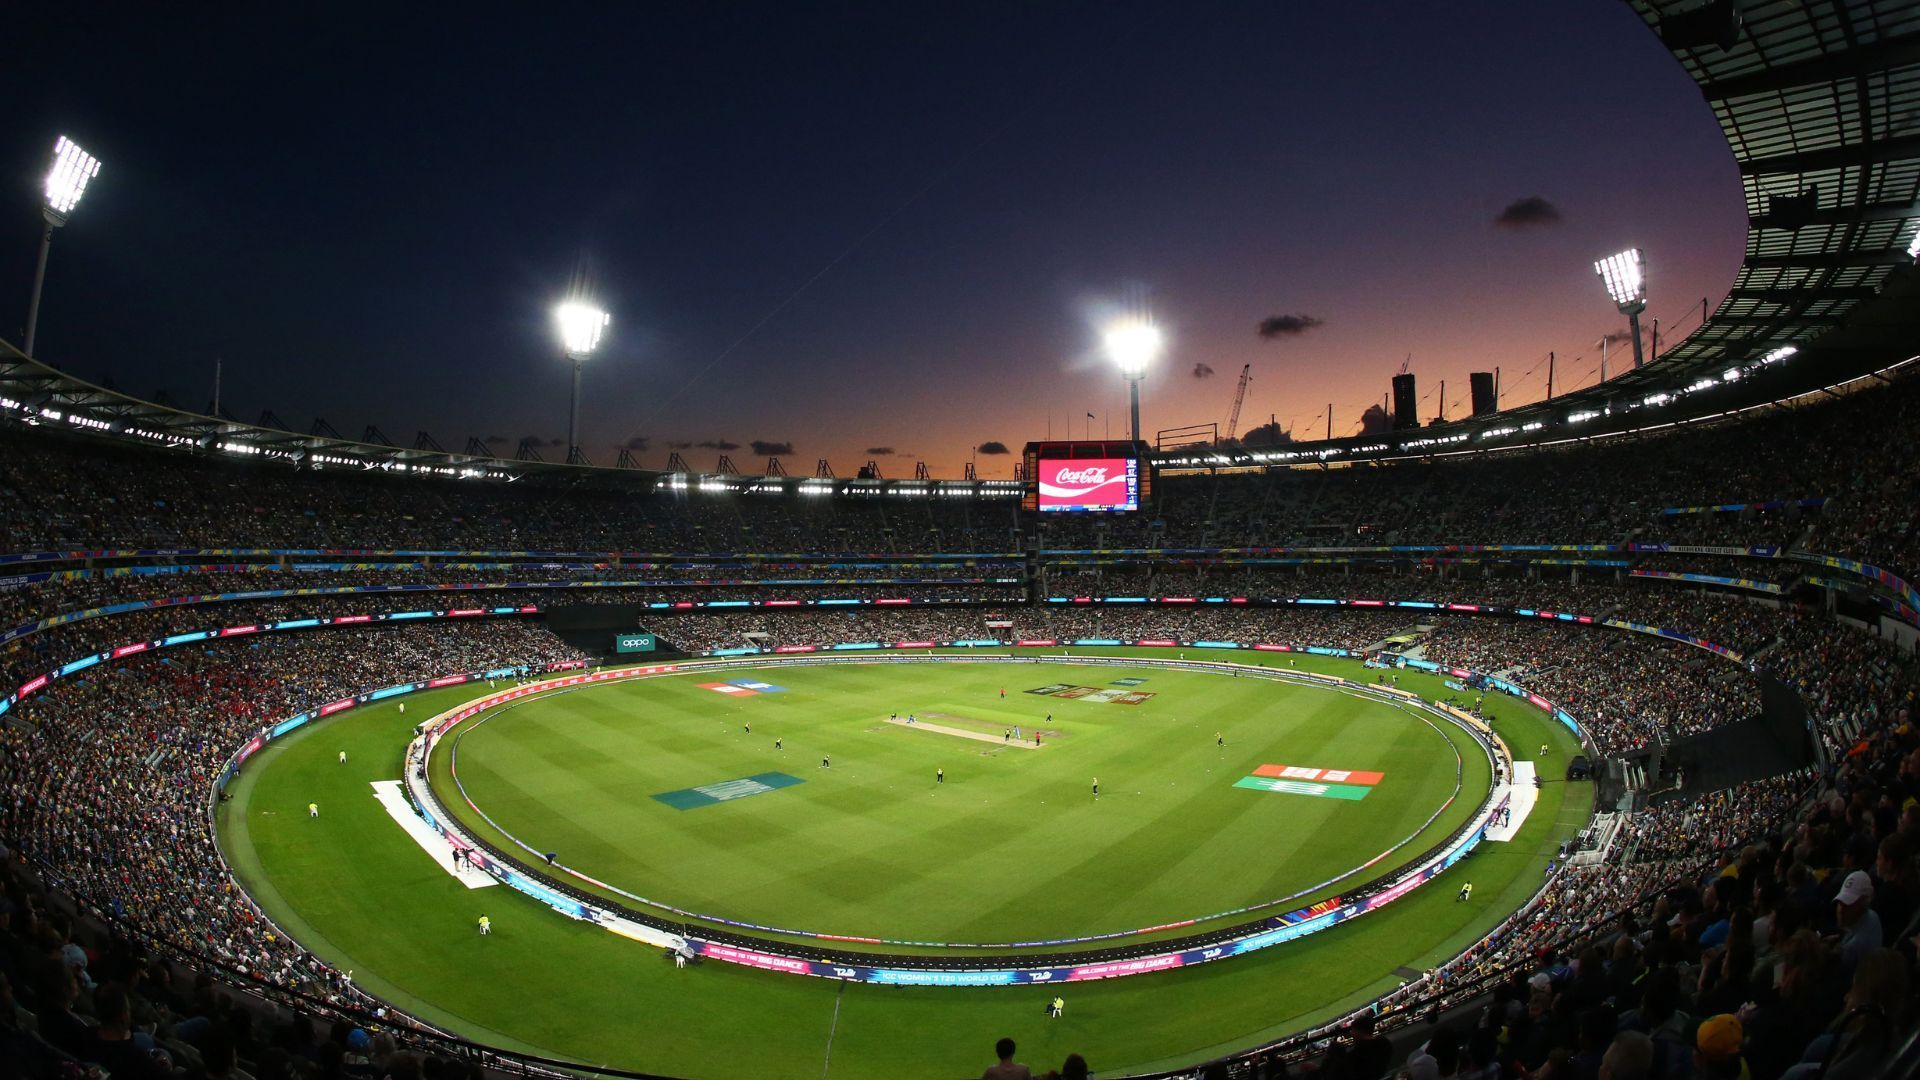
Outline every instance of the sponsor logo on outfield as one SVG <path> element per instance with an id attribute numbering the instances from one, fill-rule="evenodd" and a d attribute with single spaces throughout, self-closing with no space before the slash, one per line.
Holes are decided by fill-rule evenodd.
<path id="1" fill-rule="evenodd" d="M 1054 696 L 1060 698 L 1103 703 L 1114 703 L 1130 705 L 1138 705 L 1156 696 L 1150 692 L 1129 691 L 1063 684 L 1051 684 L 1029 690 L 1026 693 Z M 1124 684 L 1135 685 L 1146 680 L 1136 679 L 1132 680 L 1122 680 L 1114 685 Z"/>
<path id="2" fill-rule="evenodd" d="M 786 688 L 772 684 L 753 680 L 733 680 L 726 682 L 713 682 L 697 684 L 699 688 L 712 690 L 716 692 L 737 696 L 750 696 L 760 694 L 785 692 Z"/>
<path id="3" fill-rule="evenodd" d="M 802 779 L 783 773 L 773 772 L 656 794 L 651 797 L 678 810 L 687 810 L 751 796 L 802 783 Z"/>
<path id="4" fill-rule="evenodd" d="M 1380 772 L 1323 769 L 1284 765 L 1262 764 L 1253 771 L 1254 776 L 1296 780 L 1330 782 L 1369 786 L 1378 785 L 1385 776 Z"/>
<path id="5" fill-rule="evenodd" d="M 1246 776 L 1235 782 L 1233 786 L 1252 790 L 1356 801 L 1366 798 L 1373 788 L 1365 786 L 1339 783 L 1323 783 L 1259 776 Z"/>
<path id="6" fill-rule="evenodd" d="M 1112 681 L 1109 685 L 1123 687 L 1131 687 L 1140 685 L 1147 681 L 1147 679 L 1134 677 L 1136 678 L 1124 678 Z"/>

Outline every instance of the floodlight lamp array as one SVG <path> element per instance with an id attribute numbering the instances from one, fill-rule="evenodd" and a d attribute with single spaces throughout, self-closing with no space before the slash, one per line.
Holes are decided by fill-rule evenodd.
<path id="1" fill-rule="evenodd" d="M 60 136 L 56 143 L 53 163 L 45 179 L 45 210 L 52 224 L 62 224 L 78 203 L 91 179 L 98 174 L 101 162 L 65 136 Z"/>
<path id="2" fill-rule="evenodd" d="M 1602 279 L 1612 300 L 1624 311 L 1644 308 L 1646 297 L 1643 252 L 1635 247 L 1595 262 L 1595 271 Z"/>
<path id="3" fill-rule="evenodd" d="M 1111 326 L 1104 335 L 1104 343 L 1107 352 L 1127 379 L 1140 379 L 1144 374 L 1147 366 L 1160 352 L 1163 340 L 1160 330 L 1148 320 L 1130 319 Z"/>
<path id="4" fill-rule="evenodd" d="M 592 353 L 599 343 L 604 330 L 610 322 L 610 315 L 591 304 L 570 300 L 556 308 L 555 315 L 566 354 L 569 358 L 580 359 Z"/>

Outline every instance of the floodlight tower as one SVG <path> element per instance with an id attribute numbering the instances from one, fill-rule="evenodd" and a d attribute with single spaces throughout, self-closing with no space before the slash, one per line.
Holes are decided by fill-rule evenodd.
<path id="1" fill-rule="evenodd" d="M 1629 316 L 1634 352 L 1634 368 L 1640 368 L 1644 362 L 1638 317 L 1647 305 L 1644 272 L 1644 257 L 1641 249 L 1633 248 L 1607 257 L 1595 263 L 1595 270 L 1603 280 L 1609 294 L 1621 313 Z"/>
<path id="2" fill-rule="evenodd" d="M 42 215 L 45 226 L 32 285 L 23 346 L 27 355 L 34 355 L 38 314 L 54 229 L 65 224 L 80 200 L 90 180 L 99 173 L 100 163 L 65 135 L 56 141 L 52 165 L 45 179 Z"/>
<path id="3" fill-rule="evenodd" d="M 589 301 L 571 300 L 559 305 L 554 311 L 566 356 L 573 362 L 572 388 L 568 437 L 567 464 L 583 464 L 584 460 L 578 441 L 578 420 L 581 372 L 584 360 L 594 351 L 611 316 Z"/>
<path id="4" fill-rule="evenodd" d="M 1163 341 L 1162 333 L 1148 318 L 1130 317 L 1109 327 L 1104 336 L 1105 348 L 1128 382 L 1130 395 L 1131 439 L 1141 440 L 1139 392 L 1139 384 L 1148 366 L 1161 352 Z"/>

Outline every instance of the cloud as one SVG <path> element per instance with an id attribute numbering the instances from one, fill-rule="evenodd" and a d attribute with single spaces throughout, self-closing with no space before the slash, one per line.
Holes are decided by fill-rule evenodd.
<path id="1" fill-rule="evenodd" d="M 1261 337 L 1271 339 L 1302 334 L 1323 324 L 1322 319 L 1302 314 L 1289 314 L 1268 317 L 1259 323 L 1258 332 Z"/>
<path id="2" fill-rule="evenodd" d="M 701 441 L 693 445 L 703 449 L 711 449 L 726 452 L 740 449 L 742 445 L 725 439 L 710 439 Z"/>
<path id="3" fill-rule="evenodd" d="M 875 446 L 865 448 L 865 454 L 872 457 L 887 456 L 892 456 L 896 454 L 895 448 L 891 446 Z"/>
<path id="4" fill-rule="evenodd" d="M 694 448 L 695 444 L 692 440 L 668 440 L 665 445 L 668 449 L 677 451 Z"/>
<path id="5" fill-rule="evenodd" d="M 629 451 L 636 452 L 647 451 L 650 446 L 650 438 L 645 436 L 632 436 L 624 442 L 623 448 Z"/>
<path id="6" fill-rule="evenodd" d="M 1377 405 L 1370 405 L 1362 415 L 1360 421 L 1361 433 L 1368 435 L 1389 432 L 1392 428 L 1392 420 L 1384 407 Z"/>
<path id="7" fill-rule="evenodd" d="M 1215 374 L 1215 370 L 1209 365 L 1203 362 L 1197 362 L 1193 365 L 1192 372 L 1193 377 L 1197 379 L 1204 379 L 1209 378 Z"/>
<path id="8" fill-rule="evenodd" d="M 1608 345 L 1630 344 L 1633 340 L 1634 336 L 1631 329 L 1623 329 L 1606 333 L 1603 338 Z"/>
<path id="9" fill-rule="evenodd" d="M 1291 433 L 1282 429 L 1276 422 L 1257 426 L 1243 433 L 1238 441 L 1244 446 L 1272 446 L 1285 445 L 1294 441 Z"/>
<path id="10" fill-rule="evenodd" d="M 549 438 L 535 435 L 524 435 L 520 441 L 533 448 L 550 447 L 561 447 L 565 445 L 564 440 L 558 437 Z"/>
<path id="11" fill-rule="evenodd" d="M 1534 195 L 1518 199 L 1507 205 L 1493 220 L 1493 224 L 1501 228 L 1521 229 L 1558 224 L 1562 219 L 1561 213 L 1551 202 L 1540 196 Z"/>
<path id="12" fill-rule="evenodd" d="M 755 456 L 778 456 L 791 455 L 795 453 L 794 444 L 789 441 L 775 441 L 756 439 L 751 441 L 751 450 Z"/>
<path id="13" fill-rule="evenodd" d="M 507 437 L 503 435 L 492 434 L 485 437 L 482 441 L 488 444 L 504 443 L 509 441 Z"/>
<path id="14" fill-rule="evenodd" d="M 978 453 L 984 455 L 1004 455 L 1012 453 L 1005 443 L 997 440 L 990 440 L 982 443 L 976 448 Z"/>

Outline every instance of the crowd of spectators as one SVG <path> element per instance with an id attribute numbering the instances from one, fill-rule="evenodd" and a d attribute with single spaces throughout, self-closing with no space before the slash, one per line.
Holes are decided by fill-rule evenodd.
<path id="1" fill-rule="evenodd" d="M 91 668 L 21 702 L 0 730 L 0 837 L 70 895 L 165 942 L 274 986 L 323 998 L 340 996 L 346 989 L 339 975 L 275 933 L 233 885 L 213 840 L 206 806 L 212 785 L 231 753 L 267 724 L 349 695 L 419 677 L 523 664 L 535 668 L 585 658 L 531 621 L 500 619 L 470 623 L 281 633 L 146 653 Z"/>
<path id="2" fill-rule="evenodd" d="M 856 496 L 797 498 L 652 489 L 646 477 L 613 475 L 601 485 L 534 478 L 515 486 L 294 469 L 285 463 L 212 461 L 182 453 L 84 443 L 39 432 L 0 433 L 0 551 L 151 547 L 226 547 L 677 552 L 1018 553 L 1036 540 L 1041 548 L 1089 549 L 1453 543 L 1620 544 L 1626 540 L 1799 546 L 1858 557 L 1900 571 L 1915 567 L 1916 526 L 1900 508 L 1914 501 L 1912 460 L 1920 379 L 1909 377 L 1823 404 L 1636 438 L 1459 460 L 1257 474 L 1160 476 L 1152 513 L 1125 516 L 1051 515 L 1023 522 L 1015 498 L 915 499 Z M 1664 509 L 1777 503 L 1793 506 L 1665 515 Z"/>
<path id="3" fill-rule="evenodd" d="M 1576 717 L 1602 754 L 1620 753 L 1698 733 L 1758 714 L 1760 702 L 1758 685 L 1751 673 L 1692 646 L 1632 633 L 1595 630 L 1556 623 L 1459 616 L 1437 621 L 1435 630 L 1421 639 L 1423 659 L 1504 677 L 1543 696 Z"/>
<path id="4" fill-rule="evenodd" d="M 1891 1075 L 1889 1060 L 1915 1032 L 1916 945 L 1920 945 L 1920 735 L 1905 708 L 1876 721 L 1831 769 L 1792 773 L 1630 814 L 1604 862 L 1563 869 L 1531 906 L 1460 957 L 1390 996 L 1385 1009 L 1419 1019 L 1424 1040 L 1398 1074 L 1408 1078 L 1580 1077 L 1822 1078 L 1861 1080 Z M 1346 1035 L 1314 1048 L 1319 1075 L 1364 1080 L 1381 1073 L 1347 1068 L 1366 1039 Z"/>
<path id="5" fill-rule="evenodd" d="M 727 497 L 537 480 L 509 487 L 211 461 L 179 451 L 139 451 L 28 431 L 0 431 L 0 552 L 151 547 L 685 552 L 704 558 L 483 567 L 446 563 L 331 572 L 286 569 L 0 582 L 0 628 L 87 606 L 247 589 L 649 579 L 676 584 L 575 590 L 598 602 L 901 595 L 951 606 L 650 613 L 645 626 L 685 652 L 865 641 L 1157 639 L 1379 648 L 1509 678 L 1570 711 L 1605 755 L 1674 740 L 1754 715 L 1760 704 L 1756 672 L 1683 643 L 1560 622 L 1373 609 L 1027 604 L 1023 582 L 985 585 L 983 578 L 1018 574 L 1023 550 L 1479 543 L 1775 545 L 1860 559 L 1910 577 L 1920 566 L 1920 528 L 1910 510 L 1920 463 L 1920 378 L 1827 403 L 1659 436 L 1462 461 L 1222 476 L 1161 476 L 1152 514 L 1021 518 L 1015 500 Z M 1558 610 L 1683 630 L 1726 646 L 1798 690 L 1835 765 L 1703 792 L 1628 813 L 1600 862 L 1558 868 L 1536 901 L 1488 938 L 1390 998 L 1386 1014 L 1443 1017 L 1407 1068 L 1411 1077 L 1571 1076 L 1700 1075 L 1768 1079 L 1815 1060 L 1833 1077 L 1866 1076 L 1911 1023 L 1920 845 L 1920 740 L 1913 726 L 1920 662 L 1893 640 L 1863 633 L 1803 604 L 1626 577 L 1623 568 L 1517 564 L 1242 565 L 1042 555 L 1036 563 L 1040 595 L 1371 596 Z M 223 761 L 262 724 L 342 696 L 426 673 L 583 658 L 529 619 L 271 634 L 103 662 L 24 700 L 0 727 L 0 838 L 85 908 L 268 985 L 346 1003 L 354 993 L 336 974 L 275 934 L 232 887 L 208 831 L 203 800 Z M 182 987 L 130 937 L 90 938 L 9 861 L 0 873 L 0 1052 L 93 1061 L 114 1072 L 158 1076 L 121 1044 L 165 1047 L 183 1067 L 226 1076 L 239 1059 L 257 1076 L 341 1075 L 335 1064 L 380 1058 L 394 1076 L 460 1074 L 465 1065 L 424 1062 L 353 1029 L 257 1031 L 208 984 Z M 418 592 L 171 606 L 50 627 L 0 650 L 4 686 L 110 646 L 223 624 L 425 607 Z M 1788 560 L 1615 552 L 1631 566 L 1793 583 L 1802 567 Z M 1000 554 L 1000 561 L 734 562 L 721 552 Z M 1370 1080 L 1343 1039 L 1319 1063 L 1325 1076 Z M 1662 509 L 1805 499 L 1825 504 L 1665 515 Z M 1449 1017 L 1444 1008 L 1495 988 L 1480 1015 Z M 481 592 L 544 605 L 550 589 Z M 820 576 L 859 584 L 791 585 Z"/>
<path id="6" fill-rule="evenodd" d="M 176 953 L 124 924 L 105 924 L 74 912 L 69 900 L 20 863 L 15 852 L 0 843 L 0 1074 L 24 1077 L 112 1077 L 118 1080 L 166 1080 L 173 1077 L 213 1080 L 325 1080 L 329 1078 L 416 1080 L 479 1080 L 485 1058 L 419 1040 L 410 1020 L 368 1002 L 363 1017 L 339 977 L 329 978 L 326 996 L 303 999 L 294 1011 L 267 1010 L 254 996 L 234 993 L 202 963 L 183 964 Z"/>
<path id="7" fill-rule="evenodd" d="M 298 472 L 281 462 L 210 461 L 185 453 L 75 442 L 44 432 L 0 432 L 0 552 L 117 548 L 273 548 L 679 552 L 1011 553 L 1017 551 L 1018 499 L 787 498 L 775 495 L 709 496 L 651 492 L 640 477 L 617 476 L 604 487 L 563 483 L 501 485 L 364 473 L 360 469 Z"/>

